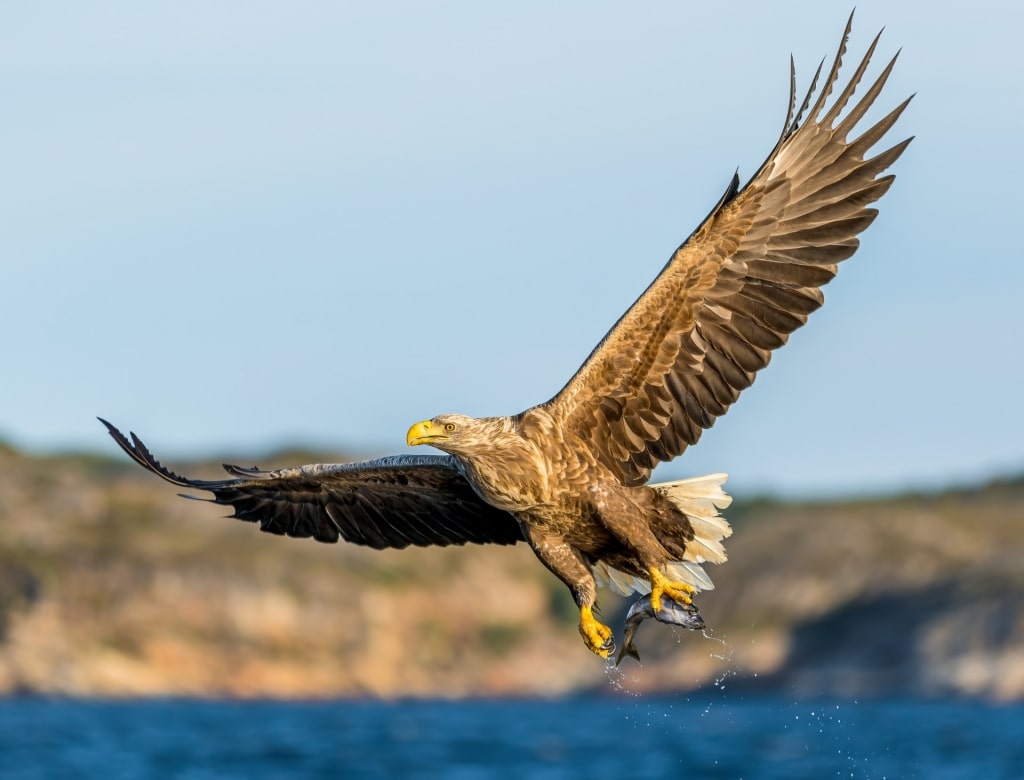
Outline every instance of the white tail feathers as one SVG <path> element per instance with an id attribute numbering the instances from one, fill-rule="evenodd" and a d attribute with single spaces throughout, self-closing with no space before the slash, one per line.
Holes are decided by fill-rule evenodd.
<path id="1" fill-rule="evenodd" d="M 707 562 L 723 563 L 727 557 L 721 540 L 730 536 L 733 530 L 719 511 L 729 506 L 733 499 L 721 489 L 728 476 L 723 473 L 709 475 L 672 482 L 655 484 L 650 486 L 673 502 L 689 519 L 694 531 L 694 539 L 688 542 L 684 560 L 699 564 Z"/>
<path id="2" fill-rule="evenodd" d="M 666 565 L 666 574 L 670 579 L 688 584 L 699 591 L 714 589 L 713 582 L 700 565 L 706 562 L 721 563 L 727 558 L 722 540 L 732 534 L 731 526 L 718 512 L 731 504 L 732 498 L 721 488 L 728 477 L 724 472 L 671 482 L 654 484 L 649 486 L 667 498 L 686 514 L 694 532 L 694 538 L 687 543 L 684 559 Z M 617 570 L 600 561 L 593 566 L 593 572 L 599 585 L 607 585 L 616 593 L 627 596 L 632 592 L 647 594 L 651 589 L 649 581 Z"/>

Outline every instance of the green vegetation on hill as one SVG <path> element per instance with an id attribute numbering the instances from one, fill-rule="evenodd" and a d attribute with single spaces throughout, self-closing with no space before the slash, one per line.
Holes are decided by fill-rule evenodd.
<path id="1" fill-rule="evenodd" d="M 0 447 L 0 692 L 114 695 L 286 696 L 541 695 L 610 688 L 605 664 L 582 648 L 569 596 L 525 546 L 379 551 L 270 536 L 241 521 L 221 519 L 225 508 L 184 501 L 169 487 L 126 462 L 92 456 L 28 457 Z M 833 503 L 739 502 L 727 512 L 737 531 L 728 543 L 730 561 L 710 571 L 719 588 L 698 598 L 711 638 L 648 622 L 637 634 L 642 666 L 627 660 L 611 680 L 629 690 L 690 690 L 730 674 L 738 682 L 804 694 L 967 694 L 1003 699 L 1024 698 L 1024 478 L 970 490 Z M 605 593 L 601 604 L 620 636 L 627 601 Z M 297 453 L 274 464 L 309 462 L 310 453 Z M 214 464 L 199 464 L 188 473 L 215 475 Z"/>

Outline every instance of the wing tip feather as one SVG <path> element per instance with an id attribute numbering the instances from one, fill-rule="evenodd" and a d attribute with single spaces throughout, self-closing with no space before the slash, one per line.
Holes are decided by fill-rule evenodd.
<path id="1" fill-rule="evenodd" d="M 166 467 L 157 459 L 140 438 L 131 430 L 127 437 L 113 425 L 101 417 L 96 417 L 107 429 L 109 434 L 123 451 L 137 463 L 148 471 L 177 486 L 206 490 L 211 490 L 217 483 L 190 479 L 177 474 Z"/>

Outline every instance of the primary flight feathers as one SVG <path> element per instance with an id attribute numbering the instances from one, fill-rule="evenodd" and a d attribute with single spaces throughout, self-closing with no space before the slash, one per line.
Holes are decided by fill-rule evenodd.
<path id="1" fill-rule="evenodd" d="M 259 524 L 261 530 L 276 534 L 334 543 L 340 539 L 378 549 L 473 543 L 513 544 L 523 539 L 519 526 L 509 513 L 496 509 L 482 501 L 456 469 L 451 456 L 410 455 L 394 456 L 359 463 L 311 465 L 269 472 L 224 464 L 225 471 L 236 478 L 221 480 L 194 480 L 179 476 L 162 466 L 134 433 L 130 440 L 107 421 L 100 419 L 116 442 L 139 464 L 173 484 L 190 489 L 212 492 L 214 502 L 234 507 L 234 517 Z"/>
<path id="2" fill-rule="evenodd" d="M 850 257 L 860 244 L 857 237 L 878 215 L 868 205 L 884 195 L 895 177 L 881 175 L 911 142 L 908 138 L 869 159 L 864 156 L 899 118 L 910 97 L 852 141 L 847 137 L 880 92 L 896 61 L 894 57 L 850 112 L 832 127 L 854 94 L 878 42 L 878 36 L 829 111 L 824 102 L 835 87 L 850 30 L 850 23 L 822 90 L 803 123 L 821 68 L 796 115 L 795 74 L 791 80 L 790 107 L 779 142 L 749 183 L 739 191 L 736 176 L 715 210 L 673 255 L 664 269 L 597 347 L 569 383 L 546 405 L 561 425 L 577 430 L 626 484 L 643 484 L 657 463 L 677 457 L 716 421 L 754 380 L 756 372 L 768 365 L 771 355 L 824 301 L 820 288 L 835 276 L 838 263 Z"/>

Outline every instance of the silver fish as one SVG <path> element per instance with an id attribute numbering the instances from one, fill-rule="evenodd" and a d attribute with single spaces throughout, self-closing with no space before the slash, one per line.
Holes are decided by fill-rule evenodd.
<path id="1" fill-rule="evenodd" d="M 627 613 L 623 645 L 616 659 L 617 667 L 625 656 L 629 656 L 639 661 L 639 655 L 634 642 L 634 636 L 640 624 L 645 620 L 652 617 L 663 623 L 680 626 L 692 630 L 698 630 L 705 627 L 705 622 L 699 613 L 696 605 L 679 603 L 672 599 L 663 596 L 661 612 L 655 612 L 651 604 L 651 596 L 647 594 L 634 603 Z"/>

